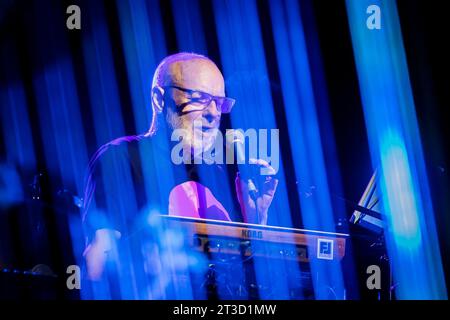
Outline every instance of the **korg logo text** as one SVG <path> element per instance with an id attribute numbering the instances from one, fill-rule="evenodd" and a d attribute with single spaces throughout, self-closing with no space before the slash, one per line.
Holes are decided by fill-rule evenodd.
<path id="1" fill-rule="evenodd" d="M 250 230 L 242 230 L 242 237 L 245 238 L 253 238 L 262 239 L 262 231 Z"/>

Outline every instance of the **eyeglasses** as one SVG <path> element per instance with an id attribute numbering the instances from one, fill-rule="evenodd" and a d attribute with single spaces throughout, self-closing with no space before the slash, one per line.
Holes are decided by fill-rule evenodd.
<path id="1" fill-rule="evenodd" d="M 191 111 L 201 111 L 207 108 L 212 101 L 214 101 L 216 105 L 217 110 L 223 113 L 230 113 L 232 108 L 235 103 L 235 99 L 227 97 L 214 96 L 204 92 L 184 88 L 177 86 L 166 86 L 162 88 L 173 88 L 181 91 L 187 93 L 186 97 L 188 101 L 178 106 L 178 107 L 183 108 L 188 105 L 191 105 L 194 109 Z"/>

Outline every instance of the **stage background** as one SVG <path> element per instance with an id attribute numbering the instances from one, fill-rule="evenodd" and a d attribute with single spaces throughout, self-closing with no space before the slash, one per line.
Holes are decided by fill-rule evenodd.
<path id="1" fill-rule="evenodd" d="M 89 159 L 99 146 L 117 137 L 146 132 L 151 115 L 150 98 L 151 77 L 159 61 L 169 54 L 181 51 L 194 52 L 207 55 L 224 71 L 229 95 L 238 99 L 233 115 L 223 117 L 222 128 L 280 128 L 282 175 L 279 196 L 284 204 L 271 218 L 271 224 L 299 227 L 320 226 L 331 231 L 348 231 L 348 226 L 339 226 L 339 221 L 347 221 L 353 211 L 327 198 L 326 221 L 317 221 L 303 214 L 297 167 L 302 165 L 305 152 L 311 152 L 310 161 L 317 161 L 322 167 L 316 170 L 324 175 L 318 183 L 327 186 L 327 192 L 358 202 L 373 172 L 345 1 L 210 1 L 188 0 L 156 1 L 10 1 L 0 4 L 0 84 L 1 124 L 0 155 L 2 170 L 2 203 L 20 202 L 32 196 L 32 184 L 37 174 L 42 173 L 42 193 L 46 204 L 56 208 L 62 196 L 81 195 L 85 170 Z M 445 43 L 448 36 L 447 14 L 438 1 L 416 1 L 404 0 L 397 3 L 407 62 L 427 168 L 444 270 L 449 270 L 450 240 L 448 165 L 448 119 L 444 116 L 449 104 L 450 73 L 449 50 Z M 76 209 L 71 208 L 71 214 L 55 214 L 42 217 L 49 229 L 47 242 L 59 250 L 50 259 L 62 268 L 81 251 L 83 237 L 69 232 L 72 223 L 79 223 Z M 75 3 L 82 9 L 81 30 L 68 30 L 66 8 Z M 302 132 L 305 125 L 315 127 Z M 301 21 L 301 31 L 295 21 Z"/>

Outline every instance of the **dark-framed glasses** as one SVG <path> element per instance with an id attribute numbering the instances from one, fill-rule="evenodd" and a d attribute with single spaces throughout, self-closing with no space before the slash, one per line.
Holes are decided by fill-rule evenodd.
<path id="1" fill-rule="evenodd" d="M 236 100 L 228 97 L 214 96 L 208 93 L 204 92 L 171 85 L 172 86 L 165 86 L 162 88 L 173 88 L 181 91 L 185 93 L 186 98 L 188 101 L 178 106 L 178 107 L 183 108 L 188 105 L 189 105 L 193 108 L 192 111 L 201 111 L 207 108 L 212 101 L 214 101 L 216 105 L 218 111 L 222 113 L 230 113 L 232 108 Z"/>

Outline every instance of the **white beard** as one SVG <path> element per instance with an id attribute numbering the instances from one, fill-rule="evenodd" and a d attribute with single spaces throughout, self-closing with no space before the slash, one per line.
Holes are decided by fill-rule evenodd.
<path id="1" fill-rule="evenodd" d="M 205 152 L 209 151 L 214 145 L 219 129 L 212 129 L 205 132 L 201 132 L 202 125 L 201 120 L 195 120 L 190 126 L 186 126 L 176 114 L 171 111 L 168 111 L 166 119 L 168 123 L 172 130 L 183 130 L 183 138 L 182 142 L 183 146 L 183 150 L 188 153 L 194 158 L 201 156 Z"/>

